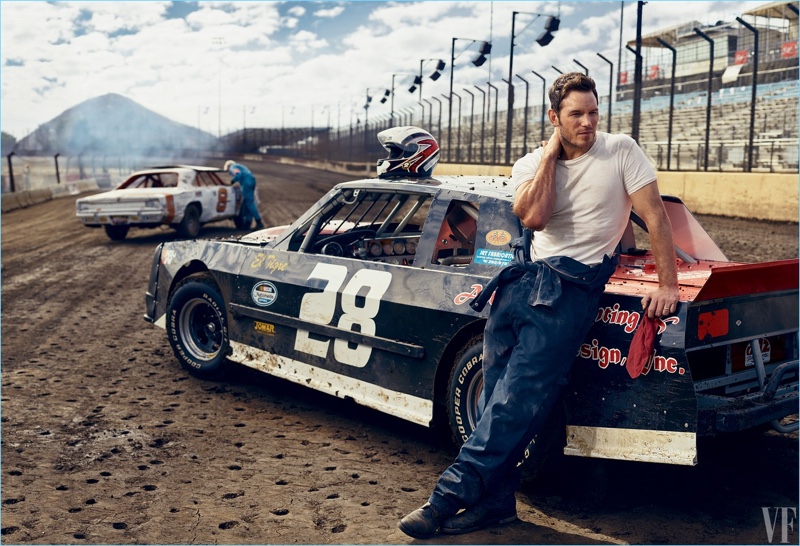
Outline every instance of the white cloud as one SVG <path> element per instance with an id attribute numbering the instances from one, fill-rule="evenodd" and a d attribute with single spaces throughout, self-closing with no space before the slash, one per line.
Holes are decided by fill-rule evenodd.
<path id="1" fill-rule="evenodd" d="M 418 94 L 406 91 L 422 59 L 443 59 L 448 65 L 438 82 L 427 79 L 434 63 L 425 60 L 423 98 L 437 106 L 441 100 L 446 114 L 452 38 L 456 36 L 454 90 L 480 85 L 485 93 L 488 80 L 500 89 L 501 103 L 507 88 L 502 79 L 507 78 L 512 11 L 519 11 L 513 71 L 530 75 L 531 89 L 540 89 L 531 69 L 546 75 L 549 83 L 556 74 L 550 65 L 576 71 L 575 58 L 589 66 L 601 89 L 607 89 L 608 65 L 595 55 L 598 51 L 618 63 L 620 2 L 497 2 L 467 1 L 297 3 L 288 5 L 270 1 L 202 2 L 184 19 L 167 19 L 170 2 L 1 2 L 2 128 L 20 138 L 77 103 L 110 92 L 121 94 L 171 119 L 216 133 L 219 118 L 224 131 L 240 128 L 246 111 L 249 126 L 308 125 L 313 107 L 317 125 L 323 110 L 347 124 L 353 115 L 362 117 L 367 87 L 375 94 L 390 86 L 395 73 L 395 109 L 417 107 Z M 664 1 L 645 4 L 643 27 L 645 33 L 695 19 L 705 23 L 731 19 L 761 2 L 682 2 Z M 534 42 L 544 22 L 529 13 L 560 14 L 563 22 L 553 42 L 544 49 Z M 488 62 L 480 68 L 471 65 L 478 41 L 491 39 L 494 46 Z M 636 2 L 625 2 L 623 41 L 635 36 Z M 388 114 L 390 105 L 372 103 L 369 118 Z M 631 56 L 623 50 L 623 61 Z"/>
<path id="2" fill-rule="evenodd" d="M 312 14 L 316 17 L 321 18 L 333 18 L 337 17 L 343 13 L 345 9 L 343 6 L 336 6 L 329 9 L 323 9 L 317 10 Z"/>

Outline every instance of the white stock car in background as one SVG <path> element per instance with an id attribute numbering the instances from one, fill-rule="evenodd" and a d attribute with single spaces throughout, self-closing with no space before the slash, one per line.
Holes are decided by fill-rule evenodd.
<path id="1" fill-rule="evenodd" d="M 156 167 L 132 173 L 126 180 L 113 190 L 76 200 L 76 216 L 87 227 L 103 227 L 111 240 L 123 240 L 131 227 L 150 228 L 167 225 L 177 230 L 183 238 L 196 238 L 203 224 L 232 218 L 239 230 L 245 227 L 240 215 L 242 192 L 238 183 L 232 184 L 222 179 L 218 168 L 180 165 Z"/>

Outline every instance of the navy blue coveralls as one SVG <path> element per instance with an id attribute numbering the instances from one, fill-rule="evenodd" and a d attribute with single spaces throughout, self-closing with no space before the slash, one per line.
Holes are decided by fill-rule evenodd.
<path id="1" fill-rule="evenodd" d="M 514 494 L 520 483 L 521 472 L 517 464 L 523 457 L 525 449 L 536 434 L 540 432 L 567 382 L 569 372 L 580 345 L 595 320 L 601 294 L 616 265 L 616 260 L 606 256 L 602 263 L 590 267 L 569 257 L 555 257 L 533 262 L 529 258 L 530 231 L 525 229 L 525 235 L 510 244 L 515 250 L 515 260 L 492 279 L 472 305 L 479 312 L 497 289 L 484 333 L 483 360 L 484 385 L 479 405 L 482 410 L 475 430 L 463 445 L 455 461 L 440 477 L 429 500 L 438 517 L 450 517 L 460 509 L 480 504 L 492 510 L 513 511 L 516 505 Z"/>
<path id="2" fill-rule="evenodd" d="M 245 223 L 249 226 L 253 219 L 256 221 L 257 225 L 262 225 L 262 220 L 255 203 L 255 195 L 256 181 L 255 177 L 247 167 L 238 163 L 234 163 L 229 169 L 229 173 L 232 177 L 231 182 L 233 183 L 237 182 L 242 186 L 243 201 L 240 212 Z"/>

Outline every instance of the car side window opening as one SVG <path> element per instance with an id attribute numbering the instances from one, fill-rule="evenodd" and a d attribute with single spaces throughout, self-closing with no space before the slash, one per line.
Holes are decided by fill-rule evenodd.
<path id="1" fill-rule="evenodd" d="M 153 188 L 172 187 L 177 186 L 178 177 L 176 173 L 148 173 L 128 180 L 118 187 L 121 189 L 142 189 Z"/>
<path id="2" fill-rule="evenodd" d="M 307 229 L 301 230 L 303 239 L 298 250 L 304 252 L 354 258 L 403 265 L 412 265 L 422 229 L 431 202 L 430 195 L 395 192 L 371 192 L 358 189 L 353 190 L 347 189 L 328 207 L 323 209 L 306 223 Z"/>
<path id="3" fill-rule="evenodd" d="M 178 175 L 175 173 L 162 173 L 160 176 L 161 187 L 176 187 L 178 183 Z"/>
<path id="4" fill-rule="evenodd" d="M 220 185 L 216 179 L 209 173 L 200 171 L 196 173 L 194 184 L 195 186 L 206 187 L 214 187 Z M 177 179 L 176 182 L 177 185 Z"/>
<path id="5" fill-rule="evenodd" d="M 479 205 L 468 201 L 453 200 L 450 204 L 440 227 L 433 253 L 431 260 L 432 264 L 455 266 L 464 266 L 472 262 L 475 251 L 475 243 L 477 231 L 477 224 L 479 213 Z"/>
<path id="6" fill-rule="evenodd" d="M 122 183 L 119 187 L 119 189 L 132 189 L 152 187 L 147 175 L 140 175 L 130 179 Z"/>

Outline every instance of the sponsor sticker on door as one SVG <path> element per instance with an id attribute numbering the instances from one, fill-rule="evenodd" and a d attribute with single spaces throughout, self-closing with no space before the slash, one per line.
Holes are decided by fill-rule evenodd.
<path id="1" fill-rule="evenodd" d="M 251 292 L 252 299 L 256 305 L 263 307 L 269 306 L 277 299 L 278 291 L 274 284 L 268 281 L 261 281 L 254 286 Z"/>

